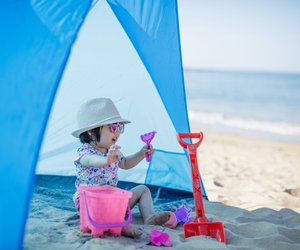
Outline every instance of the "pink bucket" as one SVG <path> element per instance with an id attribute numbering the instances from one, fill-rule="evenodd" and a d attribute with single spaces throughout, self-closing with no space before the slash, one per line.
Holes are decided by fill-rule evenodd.
<path id="1" fill-rule="evenodd" d="M 132 219 L 132 216 L 128 202 L 132 196 L 132 192 L 110 186 L 79 186 L 77 189 L 80 195 L 80 230 L 84 232 L 91 232 L 92 237 L 102 237 L 105 231 L 109 232 L 114 235 L 120 235 L 122 228 L 130 224 Z M 126 210 L 128 211 L 128 217 L 126 221 L 124 221 Z"/>

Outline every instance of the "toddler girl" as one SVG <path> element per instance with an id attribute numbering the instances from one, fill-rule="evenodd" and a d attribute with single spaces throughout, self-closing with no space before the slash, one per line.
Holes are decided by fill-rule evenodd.
<path id="1" fill-rule="evenodd" d="M 82 144 L 77 151 L 77 157 L 75 163 L 77 174 L 77 178 L 75 184 L 76 188 L 81 185 L 91 186 L 92 185 L 98 186 L 105 185 L 117 186 L 118 181 L 117 168 L 129 169 L 134 167 L 145 158 L 146 154 L 153 154 L 153 147 L 147 148 L 147 146 L 142 147 L 136 154 L 124 157 L 120 151 L 120 147 L 116 144 L 120 136 L 124 131 L 125 124 L 130 123 L 129 121 L 122 118 L 114 104 L 109 98 L 96 98 L 86 102 L 80 107 L 77 115 L 78 125 L 78 129 L 71 134 L 81 140 Z M 140 211 L 144 224 L 160 225 L 168 227 L 175 227 L 177 223 L 174 219 L 174 214 L 170 212 L 163 212 L 155 214 L 153 211 L 153 204 L 150 190 L 144 185 L 140 185 L 130 190 L 133 194 L 131 199 L 128 201 L 131 209 L 138 203 Z M 122 228 L 122 235 L 133 237 L 142 235 L 142 230 L 132 225 Z M 76 208 L 79 209 L 79 194 L 77 191 L 73 197 Z"/>

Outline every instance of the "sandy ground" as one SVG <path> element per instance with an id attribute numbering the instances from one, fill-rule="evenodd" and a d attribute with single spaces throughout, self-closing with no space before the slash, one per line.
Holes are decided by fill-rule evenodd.
<path id="1" fill-rule="evenodd" d="M 300 212 L 300 144 L 258 139 L 232 134 L 218 133 L 204 130 L 204 138 L 202 143 L 198 149 L 198 162 L 201 173 L 209 200 L 222 202 L 226 204 L 249 210 L 266 207 L 278 210 L 282 208 L 288 208 Z M 194 129 L 193 132 L 200 131 Z"/>
<path id="2" fill-rule="evenodd" d="M 92 238 L 90 234 L 81 232 L 79 227 L 80 219 L 73 207 L 71 199 L 73 192 L 65 186 L 37 187 L 31 205 L 31 211 L 27 222 L 24 243 L 24 248 L 29 250 L 38 249 L 60 250 L 69 249 L 121 249 L 125 250 L 138 249 L 166 249 L 166 247 L 154 247 L 150 245 L 148 237 L 153 229 L 168 233 L 172 242 L 172 249 L 188 250 L 197 249 L 232 249 L 236 250 L 269 249 L 275 250 L 300 249 L 300 179 L 300 144 L 295 144 L 262 140 L 234 135 L 203 131 L 205 137 L 198 151 L 198 161 L 205 186 L 210 201 L 205 201 L 205 213 L 210 221 L 223 222 L 226 238 L 226 244 L 220 243 L 216 239 L 204 236 L 184 237 L 183 222 L 174 229 L 170 229 L 157 226 L 143 225 L 138 210 L 134 210 L 133 222 L 143 228 L 144 232 L 141 238 L 134 239 L 121 236 L 117 237 L 109 236 L 102 238 Z M 156 205 L 154 209 L 173 211 L 178 207 L 183 204 L 192 209 L 194 204 L 193 199 L 185 199 Z M 190 218 L 196 217 L 194 211 Z"/>

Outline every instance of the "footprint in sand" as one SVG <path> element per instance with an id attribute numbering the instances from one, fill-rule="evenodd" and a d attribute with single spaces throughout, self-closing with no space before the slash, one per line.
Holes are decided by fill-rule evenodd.
<path id="1" fill-rule="evenodd" d="M 218 181 L 214 180 L 214 182 L 213 182 L 215 186 L 222 187 L 224 187 L 224 185 Z"/>
<path id="2" fill-rule="evenodd" d="M 300 198 L 300 188 L 296 188 L 292 189 L 285 189 L 284 192 L 289 193 L 289 194 L 298 198 Z"/>

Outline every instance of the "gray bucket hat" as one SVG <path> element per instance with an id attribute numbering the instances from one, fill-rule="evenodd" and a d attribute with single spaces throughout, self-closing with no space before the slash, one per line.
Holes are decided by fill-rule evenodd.
<path id="1" fill-rule="evenodd" d="M 80 134 L 94 128 L 99 127 L 105 125 L 116 123 L 130 123 L 130 121 L 122 118 L 112 100 L 108 98 L 96 98 L 88 101 L 82 104 L 79 109 L 77 113 L 77 122 L 78 128 L 71 134 L 77 138 L 81 135 Z"/>

